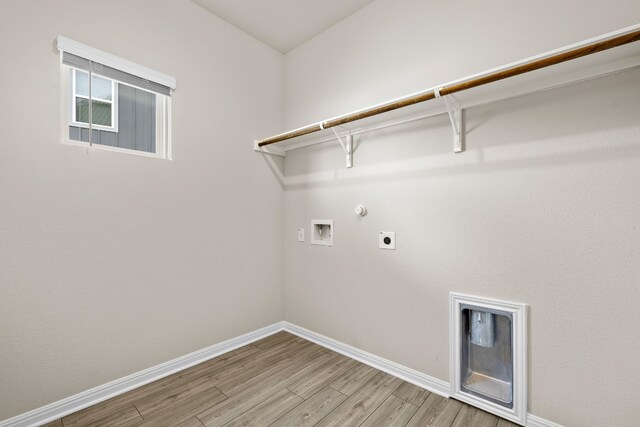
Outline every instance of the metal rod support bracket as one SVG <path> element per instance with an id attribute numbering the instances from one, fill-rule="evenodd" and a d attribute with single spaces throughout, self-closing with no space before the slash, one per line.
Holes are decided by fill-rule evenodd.
<path id="1" fill-rule="evenodd" d="M 335 128 L 331 128 L 335 136 L 339 142 L 345 152 L 346 156 L 346 168 L 353 168 L 353 155 L 354 151 L 353 146 L 353 135 L 349 132 L 344 138 L 344 142 L 342 137 L 338 133 Z"/>
<path id="2" fill-rule="evenodd" d="M 452 126 L 453 134 L 453 147 L 454 153 L 458 153 L 463 152 L 463 119 L 462 121 L 463 111 L 458 100 L 452 95 L 440 96 L 440 89 L 435 89 L 434 92 L 436 98 L 443 98 L 447 112 Z"/>

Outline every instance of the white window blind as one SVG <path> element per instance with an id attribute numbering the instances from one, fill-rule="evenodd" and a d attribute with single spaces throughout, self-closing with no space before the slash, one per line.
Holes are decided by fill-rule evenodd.
<path id="1" fill-rule="evenodd" d="M 125 72 L 120 70 L 67 52 L 63 52 L 63 64 L 99 75 L 153 92 L 168 96 L 171 96 L 171 87 Z"/>
<path id="2" fill-rule="evenodd" d="M 124 83 L 167 96 L 170 96 L 176 85 L 175 78 L 140 65 L 123 59 L 59 35 L 57 41 L 58 50 L 63 53 L 62 59 L 63 64 L 116 80 Z"/>

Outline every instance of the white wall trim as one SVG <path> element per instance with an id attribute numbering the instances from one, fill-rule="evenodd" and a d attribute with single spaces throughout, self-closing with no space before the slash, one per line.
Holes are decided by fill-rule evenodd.
<path id="1" fill-rule="evenodd" d="M 392 375 L 444 397 L 449 397 L 450 386 L 448 382 L 435 378 L 375 355 L 285 321 L 281 321 L 268 326 L 188 354 L 75 395 L 0 422 L 0 427 L 34 427 L 55 420 L 175 373 L 231 351 L 283 330 L 303 338 Z M 563 426 L 528 413 L 526 423 L 527 427 L 563 427 Z"/>
<path id="2" fill-rule="evenodd" d="M 130 375 L 96 387 L 42 407 L 0 422 L 0 427 L 26 427 L 37 426 L 60 418 L 129 391 L 193 366 L 283 330 L 283 322 L 278 322 L 271 325 L 242 335 L 194 352 Z"/>
<path id="3" fill-rule="evenodd" d="M 394 376 L 444 397 L 449 397 L 449 392 L 450 388 L 448 382 L 435 378 L 375 355 L 364 351 L 288 322 L 284 322 L 284 330 L 339 353 Z"/>
<path id="4" fill-rule="evenodd" d="M 526 426 L 529 427 L 564 427 L 561 425 L 553 422 L 534 415 L 529 413 L 527 416 Z"/>

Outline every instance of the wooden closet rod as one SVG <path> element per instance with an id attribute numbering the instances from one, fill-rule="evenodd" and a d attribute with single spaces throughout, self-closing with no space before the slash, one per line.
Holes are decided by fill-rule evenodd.
<path id="1" fill-rule="evenodd" d="M 488 74 L 451 84 L 438 88 L 441 97 L 484 85 L 504 79 L 533 71 L 589 55 L 640 40 L 640 30 L 636 30 L 613 38 L 595 42 L 546 57 L 492 72 Z M 311 125 L 257 141 L 257 145 L 261 147 L 348 123 L 391 111 L 437 98 L 435 88 L 406 98 L 383 104 L 351 114 Z"/>

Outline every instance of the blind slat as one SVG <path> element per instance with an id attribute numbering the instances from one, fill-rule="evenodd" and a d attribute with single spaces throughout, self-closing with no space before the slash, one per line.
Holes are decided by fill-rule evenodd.
<path id="1" fill-rule="evenodd" d="M 66 65 L 87 71 L 128 84 L 156 93 L 167 96 L 171 96 L 171 88 L 167 86 L 137 76 L 97 62 L 93 62 L 85 58 L 67 52 L 63 52 L 63 57 L 62 62 Z"/>

